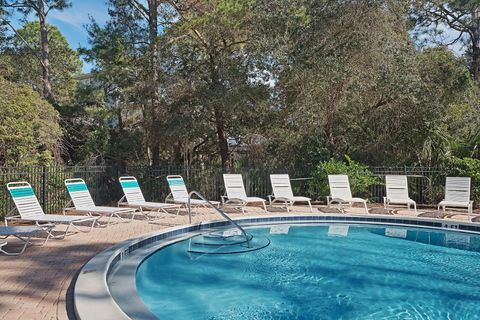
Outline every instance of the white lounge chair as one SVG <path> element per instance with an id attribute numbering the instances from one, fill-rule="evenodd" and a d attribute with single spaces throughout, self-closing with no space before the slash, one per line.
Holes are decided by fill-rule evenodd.
<path id="1" fill-rule="evenodd" d="M 8 226 L 0 227 L 0 239 L 6 239 L 9 237 L 15 237 L 20 240 L 24 243 L 21 249 L 16 252 L 6 251 L 2 246 L 8 243 L 6 242 L 0 245 L 0 252 L 10 256 L 19 255 L 23 253 L 27 247 L 27 246 L 32 244 L 31 239 L 32 236 L 39 233 L 46 233 L 46 237 L 42 244 L 45 244 L 51 236 L 51 231 L 55 226 L 52 224 L 44 224 L 46 225 L 38 226 L 34 225 L 30 226 Z"/>
<path id="2" fill-rule="evenodd" d="M 271 206 L 277 203 L 283 204 L 283 205 L 287 210 L 288 213 L 290 208 L 294 205 L 295 202 L 307 202 L 312 213 L 313 211 L 310 198 L 301 196 L 294 196 L 293 193 L 290 182 L 289 174 L 270 174 L 271 185 L 272 184 L 273 195 L 268 196 L 269 200 Z"/>
<path id="3" fill-rule="evenodd" d="M 27 182 L 12 182 L 7 184 L 7 187 L 12 197 L 19 215 L 5 218 L 5 223 L 6 225 L 8 220 L 19 220 L 35 222 L 39 227 L 46 223 L 53 224 L 66 224 L 68 225 L 63 236 L 59 236 L 54 238 L 64 238 L 67 234 L 71 226 L 81 232 L 76 224 L 88 222 L 91 222 L 90 232 L 95 225 L 97 217 L 73 215 L 67 215 L 45 214 L 36 197 L 31 185 Z"/>
<path id="4" fill-rule="evenodd" d="M 351 189 L 350 188 L 349 179 L 347 175 L 328 175 L 329 186 L 330 190 L 330 196 L 327 196 L 327 206 L 330 207 L 332 203 L 336 203 L 340 205 L 346 204 L 351 205 L 354 203 L 363 203 L 366 213 L 368 214 L 367 202 L 365 199 L 352 197 Z"/>
<path id="5" fill-rule="evenodd" d="M 243 181 L 241 174 L 223 174 L 223 176 L 226 192 L 226 196 L 222 196 L 222 202 L 225 207 L 225 205 L 230 206 L 228 205 L 238 206 L 242 211 L 244 213 L 245 206 L 249 203 L 262 203 L 265 212 L 267 212 L 266 205 L 266 200 L 258 197 L 248 197 L 246 193 Z"/>
<path id="6" fill-rule="evenodd" d="M 206 201 L 200 199 L 196 199 L 190 198 L 184 181 L 182 176 L 176 175 L 167 175 L 167 180 L 171 193 L 167 197 L 166 201 L 172 201 L 176 203 L 180 204 L 186 207 L 190 204 L 192 206 L 206 206 L 208 205 Z M 208 201 L 213 205 L 218 207 L 221 203 L 217 201 Z"/>
<path id="7" fill-rule="evenodd" d="M 408 191 L 408 185 L 407 176 L 403 175 L 385 175 L 386 189 L 386 197 L 384 197 L 384 207 L 387 208 L 391 205 L 406 205 L 409 211 L 412 205 L 416 214 L 416 202 L 409 198 Z"/>
<path id="8" fill-rule="evenodd" d="M 71 198 L 71 202 L 67 206 L 73 203 L 73 207 L 66 207 L 63 211 L 72 211 L 85 213 L 90 216 L 98 215 L 101 216 L 108 216 L 107 226 L 109 224 L 112 217 L 114 216 L 123 221 L 127 221 L 119 214 L 131 214 L 131 219 L 132 221 L 136 213 L 137 209 L 133 208 L 123 208 L 103 206 L 96 206 L 87 187 L 87 186 L 83 179 L 77 178 L 73 179 L 65 179 L 65 185 Z"/>
<path id="9" fill-rule="evenodd" d="M 441 201 L 438 205 L 438 210 L 442 209 L 444 212 L 446 209 L 446 207 L 467 208 L 468 215 L 469 219 L 472 213 L 473 207 L 473 203 L 470 199 L 471 177 L 446 177 L 445 194 L 445 199 Z"/>
<path id="10" fill-rule="evenodd" d="M 147 202 L 144 197 L 136 178 L 132 176 L 125 176 L 118 179 L 121 185 L 124 195 L 119 201 L 118 204 L 120 206 L 126 206 L 135 208 L 139 209 L 142 214 L 144 214 L 147 219 L 149 219 L 149 216 L 143 212 L 143 208 L 149 211 L 154 211 L 157 213 L 157 217 L 161 212 L 167 215 L 173 215 L 166 210 L 176 210 L 177 216 L 181 205 L 163 203 L 157 202 Z"/>

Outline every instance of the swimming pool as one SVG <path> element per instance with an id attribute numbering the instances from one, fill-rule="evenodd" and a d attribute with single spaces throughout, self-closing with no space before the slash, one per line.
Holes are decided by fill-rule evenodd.
<path id="1" fill-rule="evenodd" d="M 328 225 L 289 225 L 249 228 L 248 232 L 255 238 L 268 238 L 272 243 L 261 250 L 238 254 L 203 255 L 189 253 L 190 240 L 183 240 L 157 251 L 142 262 L 136 271 L 135 281 L 138 294 L 143 302 L 153 314 L 161 319 L 472 319 L 480 317 L 480 236 L 446 231 L 387 226 L 332 224 Z"/>

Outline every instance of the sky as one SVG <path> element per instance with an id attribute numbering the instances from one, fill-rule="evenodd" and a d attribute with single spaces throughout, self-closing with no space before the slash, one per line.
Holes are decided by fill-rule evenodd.
<path id="1" fill-rule="evenodd" d="M 82 47 L 88 47 L 88 37 L 84 26 L 90 22 L 89 16 L 101 25 L 105 23 L 109 18 L 108 13 L 107 6 L 104 0 L 71 0 L 72 6 L 62 11 L 51 11 L 47 17 L 47 22 L 58 27 L 67 40 L 70 46 L 75 49 Z M 13 24 L 16 28 L 21 27 L 21 15 L 16 15 L 15 20 Z M 91 70 L 92 66 L 91 64 L 84 62 L 83 68 L 82 72 L 87 73 Z"/>

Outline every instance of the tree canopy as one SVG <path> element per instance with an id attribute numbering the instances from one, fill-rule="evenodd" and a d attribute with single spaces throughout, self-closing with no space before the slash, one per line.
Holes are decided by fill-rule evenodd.
<path id="1" fill-rule="evenodd" d="M 452 157 L 478 157 L 480 102 L 475 33 L 480 26 L 477 2 L 399 1 L 388 0 L 328 1 L 286 0 L 142 1 L 108 0 L 110 20 L 102 25 L 92 19 L 86 28 L 90 45 L 77 53 L 69 47 L 58 29 L 47 24 L 49 52 L 49 81 L 63 131 L 62 160 L 68 163 L 106 164 L 219 164 L 228 172 L 238 165 L 292 167 L 312 172 L 322 163 L 349 155 L 352 160 L 370 165 L 440 165 Z M 29 22 L 3 43 L 0 59 L 4 76 L 15 85 L 28 84 L 44 96 L 45 73 L 37 58 L 42 56 L 42 35 L 40 22 Z M 454 52 L 444 43 L 431 42 L 426 46 L 415 37 L 416 32 L 440 31 L 445 25 L 457 30 L 461 22 L 469 47 L 464 56 Z M 81 66 L 78 53 L 94 66 L 90 74 L 75 79 Z"/>

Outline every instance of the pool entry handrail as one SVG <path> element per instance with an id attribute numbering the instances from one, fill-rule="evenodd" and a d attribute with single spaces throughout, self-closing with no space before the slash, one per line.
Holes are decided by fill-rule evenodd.
<path id="1" fill-rule="evenodd" d="M 188 202 L 188 206 L 189 222 L 191 225 L 192 221 L 192 214 L 191 199 L 192 195 L 195 195 L 201 199 L 218 213 L 241 232 L 245 238 L 248 248 L 250 245 L 250 239 L 245 230 L 237 223 L 230 218 L 224 211 L 219 208 L 215 206 L 201 194 L 197 191 L 192 191 L 189 193 Z"/>

